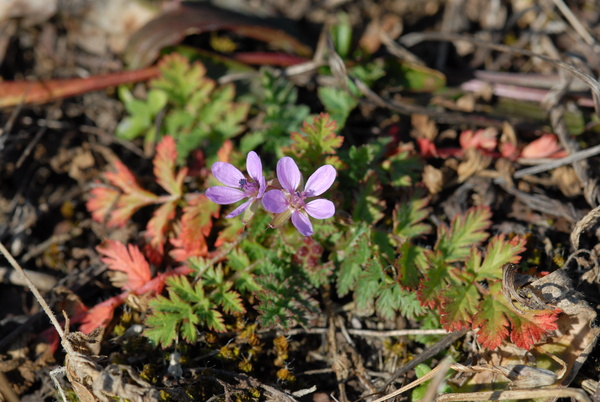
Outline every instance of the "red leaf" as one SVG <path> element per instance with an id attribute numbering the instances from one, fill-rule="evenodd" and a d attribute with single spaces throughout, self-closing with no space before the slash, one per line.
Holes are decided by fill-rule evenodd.
<path id="1" fill-rule="evenodd" d="M 508 335 L 508 329 L 509 323 L 505 314 L 510 310 L 501 303 L 499 303 L 495 297 L 490 294 L 482 302 L 480 308 L 480 312 L 474 316 L 472 324 L 473 329 L 479 328 L 478 335 L 478 340 L 483 346 L 492 350 L 496 349 Z M 491 289 L 493 294 L 497 296 L 497 292 L 492 291 L 496 289 Z M 493 288 L 499 288 L 497 282 Z"/>
<path id="2" fill-rule="evenodd" d="M 150 67 L 141 70 L 125 71 L 116 72 L 84 78 L 60 79 L 50 80 L 43 82 L 21 81 L 8 81 L 0 82 L 0 92 L 2 95 L 0 98 L 0 107 L 13 106 L 23 104 L 36 104 L 49 102 L 58 99 L 77 95 L 127 83 L 143 81 L 156 77 L 159 70 L 155 67 Z"/>
<path id="3" fill-rule="evenodd" d="M 230 157 L 233 150 L 233 144 L 231 140 L 226 140 L 221 147 L 217 152 L 218 160 L 222 162 L 230 162 Z"/>
<path id="4" fill-rule="evenodd" d="M 437 149 L 434 143 L 428 139 L 426 138 L 417 138 L 417 142 L 419 147 L 420 153 L 423 158 L 427 158 L 438 157 L 438 154 Z"/>
<path id="5" fill-rule="evenodd" d="M 564 152 L 558 142 L 556 135 L 547 133 L 527 145 L 522 149 L 520 157 L 523 158 L 533 159 L 550 157 L 555 158 L 566 156 L 566 152 Z"/>
<path id="6" fill-rule="evenodd" d="M 481 149 L 487 151 L 492 151 L 496 148 L 497 144 L 497 129 L 492 127 L 485 129 L 480 129 L 475 132 L 471 130 L 466 130 L 461 133 L 459 138 L 459 142 L 462 149 L 466 149 L 471 148 Z"/>
<path id="7" fill-rule="evenodd" d="M 161 257 L 164 253 L 164 245 L 166 242 L 167 238 L 166 234 L 172 221 L 176 214 L 176 209 L 177 205 L 175 201 L 171 201 L 165 203 L 156 210 L 147 225 L 146 230 L 146 236 L 149 240 L 150 245 L 154 252 L 158 253 Z"/>
<path id="8" fill-rule="evenodd" d="M 455 156 L 459 157 L 463 154 L 463 150 L 459 148 L 437 148 L 433 142 L 428 139 L 424 138 L 417 138 L 417 142 L 419 146 L 421 156 L 424 158 L 440 158 L 445 159 L 449 157 Z"/>
<path id="9" fill-rule="evenodd" d="M 111 240 L 107 240 L 102 244 L 97 247 L 97 251 L 104 256 L 101 260 L 107 265 L 109 269 L 124 272 L 128 275 L 128 281 L 122 288 L 126 290 L 135 290 L 148 282 L 151 278 L 150 266 L 140 251 L 136 246 L 132 245 L 127 246 L 119 242 Z"/>
<path id="10" fill-rule="evenodd" d="M 516 160 L 519 156 L 519 151 L 517 147 L 513 144 L 509 142 L 505 142 L 500 145 L 500 152 L 501 156 L 510 160 Z"/>
<path id="11" fill-rule="evenodd" d="M 120 194 L 119 191 L 112 188 L 101 185 L 90 190 L 90 197 L 86 204 L 87 210 L 91 213 L 94 220 L 101 223 L 105 221 L 109 213 L 114 206 Z"/>
<path id="12" fill-rule="evenodd" d="M 187 168 L 182 168 L 175 176 L 175 169 L 176 161 L 178 156 L 174 139 L 170 136 L 165 136 L 156 147 L 156 155 L 153 161 L 154 167 L 154 174 L 159 185 L 165 189 L 170 194 L 177 197 L 181 197 L 183 181 L 187 173 Z"/>
<path id="13" fill-rule="evenodd" d="M 561 310 L 528 310 L 522 315 L 512 314 L 508 316 L 511 321 L 512 327 L 510 338 L 518 347 L 528 350 L 548 332 L 558 329 L 556 321 Z"/>
<path id="14" fill-rule="evenodd" d="M 283 67 L 296 65 L 310 61 L 308 58 L 283 53 L 265 52 L 240 52 L 233 55 L 233 59 L 249 65 L 267 65 Z"/>
<path id="15" fill-rule="evenodd" d="M 210 201 L 207 197 L 202 194 L 197 194 L 196 196 L 189 199 L 189 204 L 184 208 L 184 212 L 181 221 L 181 225 L 179 233 L 177 237 L 172 239 L 171 242 L 176 249 L 169 254 L 178 261 L 183 261 L 192 256 L 203 256 L 207 254 L 208 248 L 206 241 L 206 237 L 210 234 L 213 224 L 212 218 L 217 218 L 219 215 L 220 206 Z"/>
<path id="16" fill-rule="evenodd" d="M 111 320 L 114 314 L 114 310 L 124 302 L 129 292 L 125 292 L 104 301 L 91 308 L 81 319 L 82 324 L 79 329 L 82 332 L 88 334 L 95 329 L 99 327 L 104 326 Z M 72 320 L 76 322 L 80 320 Z"/>
<path id="17" fill-rule="evenodd" d="M 141 207 L 157 202 L 158 196 L 141 188 L 137 183 L 134 176 L 122 162 L 116 160 L 114 163 L 115 172 L 106 172 L 104 176 L 108 182 L 123 193 L 119 195 L 117 190 L 104 186 L 100 186 L 93 189 L 90 194 L 91 196 L 87 203 L 88 210 L 92 213 L 95 220 L 103 222 L 110 213 L 110 218 L 107 223 L 108 226 L 121 226 L 125 225 L 132 215 Z"/>

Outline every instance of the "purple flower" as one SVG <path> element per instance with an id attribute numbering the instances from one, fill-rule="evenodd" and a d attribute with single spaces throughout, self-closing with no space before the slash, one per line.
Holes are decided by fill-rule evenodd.
<path id="1" fill-rule="evenodd" d="M 226 185 L 210 187 L 206 190 L 205 195 L 212 201 L 218 204 L 231 204 L 246 198 L 249 199 L 225 217 L 230 218 L 237 216 L 246 211 L 242 219 L 245 223 L 252 217 L 258 206 L 258 201 L 263 197 L 266 187 L 266 181 L 262 172 L 262 164 L 258 155 L 253 150 L 247 154 L 246 166 L 249 177 L 244 176 L 241 171 L 229 163 L 221 162 L 215 162 L 212 167 L 212 172 L 216 179 Z"/>
<path id="2" fill-rule="evenodd" d="M 336 169 L 330 165 L 325 165 L 316 170 L 308 179 L 303 190 L 301 184 L 303 178 L 294 160 L 289 157 L 283 157 L 278 161 L 276 171 L 282 190 L 274 189 L 265 193 L 262 201 L 264 208 L 273 213 L 278 214 L 271 223 L 271 227 L 277 227 L 291 216 L 292 223 L 303 236 L 312 236 L 313 228 L 308 215 L 317 219 L 326 219 L 332 217 L 335 212 L 335 206 L 331 201 L 324 199 L 316 199 L 306 203 L 307 198 L 318 196 L 325 192 L 334 182 L 336 175 Z"/>

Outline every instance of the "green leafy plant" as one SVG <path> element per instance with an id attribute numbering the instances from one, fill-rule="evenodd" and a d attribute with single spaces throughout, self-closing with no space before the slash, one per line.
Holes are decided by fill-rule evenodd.
<path id="1" fill-rule="evenodd" d="M 151 300 L 149 304 L 152 311 L 145 320 L 147 328 L 144 333 L 149 339 L 165 348 L 169 347 L 173 342 L 181 338 L 187 342 L 196 342 L 199 326 L 204 326 L 211 330 L 219 332 L 226 330 L 223 315 L 219 309 L 228 314 L 242 313 L 246 311 L 240 295 L 236 290 L 232 290 L 234 283 L 224 277 L 223 267 L 219 265 L 215 266 L 197 258 L 189 259 L 187 264 L 191 267 L 196 278 L 193 283 L 188 276 L 181 276 L 169 278 L 166 283 L 168 297 L 159 296 Z M 247 285 L 241 288 L 257 290 L 256 285 Z"/>
<path id="2" fill-rule="evenodd" d="M 169 134 L 175 138 L 177 146 L 179 164 L 183 163 L 189 153 L 202 145 L 210 153 L 214 153 L 225 140 L 239 134 L 244 128 L 243 123 L 246 119 L 249 108 L 247 103 L 235 102 L 235 87 L 231 84 L 218 86 L 215 81 L 205 76 L 206 70 L 200 62 L 191 63 L 184 57 L 175 54 L 164 57 L 158 65 L 160 76 L 151 82 L 146 101 L 138 100 L 124 87 L 118 91 L 129 115 L 119 123 L 116 133 L 121 138 L 130 140 L 139 137 L 144 137 L 146 144 L 152 144 L 160 140 L 164 135 Z"/>
<path id="3" fill-rule="evenodd" d="M 329 164 L 338 169 L 344 166 L 339 157 L 336 155 L 343 142 L 343 138 L 336 133 L 337 126 L 336 122 L 331 120 L 329 116 L 325 114 L 313 117 L 312 124 L 305 122 L 299 132 L 292 132 L 291 137 L 292 144 L 289 148 L 284 148 L 284 152 L 288 155 L 294 157 L 298 162 L 300 168 L 308 170 L 313 166 L 324 163 Z"/>
<path id="4" fill-rule="evenodd" d="M 169 279 L 158 277 L 151 290 L 158 292 L 163 283 L 168 294 L 151 300 L 146 335 L 157 344 L 167 347 L 180 340 L 195 342 L 199 326 L 217 332 L 226 330 L 228 318 L 252 309 L 263 326 L 288 328 L 297 324 L 308 325 L 320 310 L 316 296 L 319 287 L 335 285 L 339 297 L 351 296 L 361 314 L 374 314 L 390 321 L 398 314 L 411 319 L 425 318 L 433 325 L 432 309 L 447 330 L 478 329 L 478 338 L 482 345 L 494 349 L 506 339 L 527 350 L 548 331 L 556 328 L 557 311 L 522 308 L 521 313 L 501 292 L 502 265 L 519 262 L 525 241 L 518 237 L 490 236 L 491 212 L 487 207 L 476 207 L 454 217 L 449 224 L 438 224 L 435 234 L 427 220 L 430 213 L 427 196 L 418 187 L 395 198 L 401 188 L 417 180 L 421 166 L 413 149 L 403 144 L 391 148 L 386 141 L 373 142 L 338 154 L 342 141 L 328 115 L 320 115 L 290 135 L 290 146 L 283 150 L 298 160 L 298 167 L 287 157 L 276 178 L 264 177 L 258 156 L 254 154 L 248 166 L 254 176 L 247 177 L 234 166 L 223 162 L 216 163 L 219 178 L 227 185 L 211 187 L 205 194 L 184 192 L 183 181 L 188 170 L 176 168 L 177 152 L 174 139 L 167 135 L 159 144 L 154 162 L 155 180 L 168 194 L 157 195 L 141 187 L 127 168 L 121 163 L 105 176 L 109 186 L 100 184 L 93 190 L 88 206 L 95 219 L 117 226 L 122 225 L 141 207 L 157 205 L 146 231 L 149 244 L 162 261 L 167 243 L 171 249 L 170 256 L 183 263 L 183 269 Z M 331 222 L 316 222 L 314 228 L 281 226 L 274 230 L 264 231 L 269 222 L 280 222 L 271 214 L 280 214 L 289 208 L 300 208 L 304 183 L 295 194 L 288 182 L 290 177 L 303 178 L 293 169 L 311 170 L 323 162 L 345 167 L 342 157 L 350 163 L 340 180 L 355 195 L 344 231 Z M 256 207 L 245 227 L 226 220 L 213 237 L 214 220 L 220 216 L 219 206 L 209 200 L 233 196 L 226 204 L 249 198 L 247 202 L 259 204 L 267 189 L 280 193 L 268 210 Z M 139 277 L 150 278 L 147 267 L 141 276 L 134 268 L 143 257 L 114 244 L 101 250 L 104 255 L 118 257 L 109 261 L 112 270 L 121 270 Z M 211 262 L 204 260 L 212 246 L 220 249 L 230 243 L 234 247 Z M 329 165 L 322 179 L 333 180 L 337 174 Z M 422 244 L 425 239 L 435 239 L 434 247 L 426 248 Z M 227 158 L 232 149 L 225 147 L 219 155 Z M 315 186 L 320 195 L 330 184 Z M 332 202 L 321 199 L 317 205 L 333 206 Z"/>
<path id="5" fill-rule="evenodd" d="M 502 268 L 506 263 L 518 263 L 525 248 L 525 240 L 516 236 L 510 240 L 502 235 L 492 237 L 482 251 L 482 246 L 489 236 L 487 232 L 491 224 L 491 213 L 487 207 L 474 207 L 462 215 L 457 215 L 449 225 L 438 225 L 437 241 L 433 249 L 425 249 L 411 243 L 410 236 L 401 236 L 412 231 L 404 225 L 396 225 L 396 233 L 400 235 L 402 252 L 398 265 L 400 283 L 408 289 L 418 289 L 414 286 L 419 281 L 418 290 L 419 300 L 423 306 L 438 309 L 442 323 L 447 330 L 459 330 L 463 328 L 479 329 L 478 338 L 483 346 L 495 349 L 505 338 L 510 338 L 517 346 L 528 349 L 548 331 L 556 329 L 557 310 L 536 310 L 524 308 L 522 313 L 518 313 L 509 305 L 510 301 L 503 296 L 501 288 Z M 396 216 L 413 217 L 415 223 L 412 227 L 418 229 L 423 215 L 417 211 L 411 212 L 409 207 L 403 213 L 402 208 Z"/>
<path id="6" fill-rule="evenodd" d="M 256 128 L 241 139 L 240 144 L 240 150 L 245 153 L 255 149 L 260 145 L 264 151 L 274 154 L 278 157 L 283 156 L 282 149 L 290 144 L 290 138 L 289 133 L 299 129 L 303 121 L 309 116 L 310 110 L 307 105 L 298 104 L 298 89 L 290 82 L 270 69 L 265 68 L 260 70 L 260 89 L 256 90 L 257 94 L 255 102 L 258 113 L 259 122 Z"/>

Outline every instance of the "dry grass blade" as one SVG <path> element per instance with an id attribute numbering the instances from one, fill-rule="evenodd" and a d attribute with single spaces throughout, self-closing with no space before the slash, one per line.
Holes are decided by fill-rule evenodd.
<path id="1" fill-rule="evenodd" d="M 36 299 L 40 304 L 42 308 L 59 334 L 63 346 L 68 353 L 75 353 L 71 345 L 67 340 L 65 333 L 58 320 L 36 287 L 26 274 L 22 268 L 2 243 L 0 243 L 0 253 L 2 253 L 9 263 L 24 279 L 26 284 L 33 294 Z"/>
<path id="2" fill-rule="evenodd" d="M 407 364 L 395 372 L 389 380 L 380 388 L 380 393 L 384 390 L 400 376 L 413 369 L 419 364 L 432 357 L 433 357 L 459 339 L 467 333 L 466 329 L 450 333 L 435 344 L 417 356 Z"/>

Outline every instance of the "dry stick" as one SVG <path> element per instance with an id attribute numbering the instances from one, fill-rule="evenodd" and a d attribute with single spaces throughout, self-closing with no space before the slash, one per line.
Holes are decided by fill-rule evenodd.
<path id="1" fill-rule="evenodd" d="M 593 156 L 600 154 L 600 145 L 597 145 L 574 153 L 568 156 L 546 163 L 518 170 L 513 174 L 513 178 L 518 179 L 522 178 L 527 175 L 532 175 L 550 170 L 569 164 L 592 157 Z M 494 181 L 497 183 L 505 179 L 499 178 Z"/>
<path id="2" fill-rule="evenodd" d="M 438 394 L 441 387 L 445 380 L 446 375 L 452 364 L 452 359 L 449 357 L 445 357 L 436 368 L 438 372 L 435 375 L 432 379 L 421 401 L 424 402 L 432 402 Z"/>
<path id="3" fill-rule="evenodd" d="M 396 112 L 407 115 L 418 114 L 429 116 L 442 123 L 455 124 L 475 124 L 485 126 L 502 127 L 503 122 L 482 115 L 470 114 L 465 114 L 453 112 L 440 111 L 409 103 L 400 103 L 393 100 L 383 98 L 368 87 L 365 83 L 350 74 L 348 77 L 357 87 L 365 97 L 379 107 L 387 108 Z"/>
<path id="4" fill-rule="evenodd" d="M 591 402 L 590 398 L 586 395 L 584 391 L 580 389 L 570 388 L 544 388 L 540 389 L 522 390 L 489 391 L 466 393 L 462 393 L 444 394 L 440 395 L 436 398 L 436 402 L 459 401 L 473 401 L 496 400 L 534 399 L 535 398 L 572 398 L 580 402 Z"/>
<path id="5" fill-rule="evenodd" d="M 582 25 L 578 19 L 569 8 L 562 0 L 552 0 L 555 5 L 573 28 L 581 37 L 587 44 L 591 46 L 595 46 L 596 42 L 592 35 L 589 32 L 587 28 Z"/>
<path id="6" fill-rule="evenodd" d="M 373 401 L 371 402 L 383 402 L 399 395 L 419 385 L 435 376 L 438 371 L 437 367 L 432 370 L 421 377 L 395 391 Z"/>
<path id="7" fill-rule="evenodd" d="M 10 384 L 10 383 L 3 372 L 0 372 L 0 395 L 2 395 L 7 402 L 19 402 L 19 398 L 18 396 L 14 391 Z"/>
<path id="8" fill-rule="evenodd" d="M 503 45 L 485 42 L 468 36 L 445 33 L 432 33 L 411 33 L 400 38 L 400 43 L 405 46 L 410 47 L 427 40 L 442 41 L 465 41 L 479 46 L 483 46 L 498 51 L 511 53 L 531 57 L 535 57 L 541 59 L 561 68 L 566 70 L 576 77 L 585 82 L 590 88 L 592 92 L 596 114 L 600 117 L 600 83 L 592 76 L 571 64 L 543 55 L 534 53 L 526 50 Z"/>
<path id="9" fill-rule="evenodd" d="M 419 364 L 433 357 L 443 350 L 449 347 L 453 343 L 467 333 L 467 329 L 462 329 L 462 330 L 450 333 L 435 344 L 418 355 L 415 358 L 395 372 L 392 376 L 383 386 L 379 388 L 379 392 L 383 392 L 386 388 L 400 376 L 413 369 Z"/>
<path id="10" fill-rule="evenodd" d="M 363 329 L 347 329 L 347 332 L 351 335 L 367 337 L 371 337 L 384 338 L 396 336 L 407 336 L 430 335 L 445 335 L 449 333 L 443 329 L 410 329 L 382 331 Z M 303 334 L 318 334 L 316 335 L 326 334 L 329 329 L 327 328 L 320 328 L 303 328 L 291 329 L 283 333 L 287 336 L 291 336 Z M 266 330 L 263 332 L 270 332 L 273 330 Z"/>
<path id="11" fill-rule="evenodd" d="M 66 338 L 65 333 L 62 328 L 56 317 L 38 290 L 26 274 L 23 269 L 1 242 L 0 243 L 0 252 L 7 260 L 13 268 L 23 276 L 27 285 L 41 306 L 60 336 L 62 345 L 67 353 L 75 354 L 73 348 Z"/>
<path id="12" fill-rule="evenodd" d="M 564 120 L 565 107 L 559 104 L 559 100 L 563 97 L 571 83 L 573 77 L 566 77 L 561 73 L 561 80 L 551 90 L 542 104 L 547 111 L 554 131 L 558 136 L 563 147 L 570 155 L 580 151 L 580 146 L 571 136 Z M 600 201 L 600 189 L 598 185 L 598 181 L 590 176 L 590 166 L 587 160 L 582 160 L 572 164 L 576 174 L 582 185 L 585 199 L 593 207 L 597 206 Z M 584 72 L 585 65 L 579 69 Z"/>

